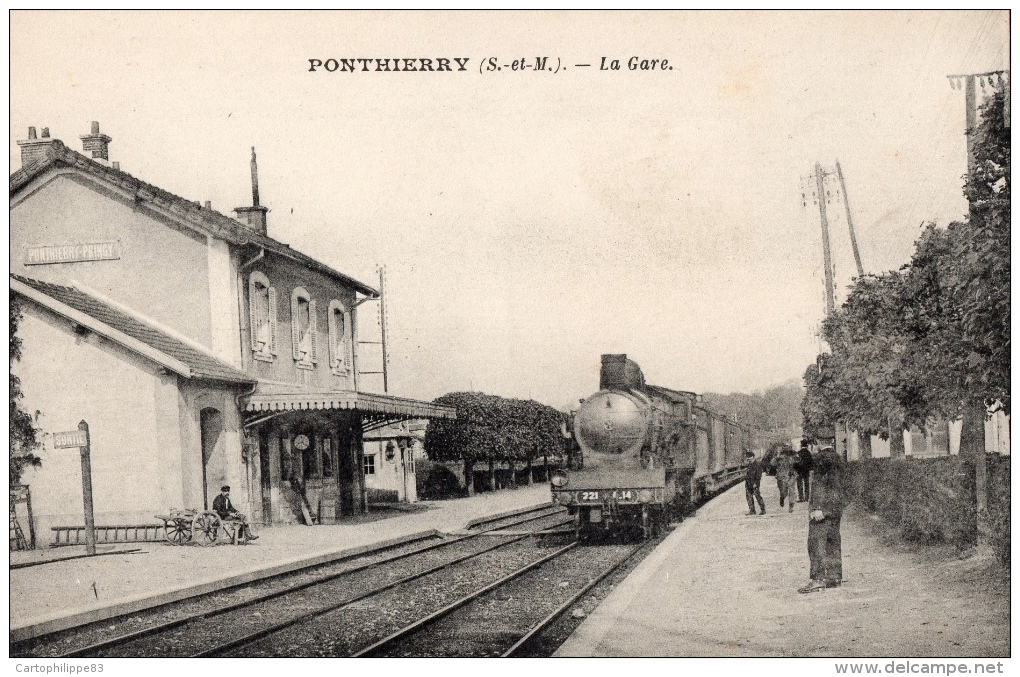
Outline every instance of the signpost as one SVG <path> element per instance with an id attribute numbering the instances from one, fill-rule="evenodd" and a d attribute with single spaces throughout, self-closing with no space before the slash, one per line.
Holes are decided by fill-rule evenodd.
<path id="1" fill-rule="evenodd" d="M 86 421 L 82 420 L 78 425 L 78 429 L 73 431 L 53 433 L 53 445 L 55 449 L 79 447 L 81 457 L 84 510 L 86 538 L 86 555 L 96 555 L 96 544 L 91 476 L 89 427 Z"/>

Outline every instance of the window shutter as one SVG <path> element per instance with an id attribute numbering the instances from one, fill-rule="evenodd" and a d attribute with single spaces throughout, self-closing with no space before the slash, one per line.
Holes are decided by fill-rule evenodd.
<path id="1" fill-rule="evenodd" d="M 344 354 L 345 361 L 348 371 L 354 370 L 354 360 L 355 328 L 353 322 L 353 317 L 351 313 L 345 311 L 343 315 L 345 322 L 345 328 L 341 340 L 344 347 Z M 346 328 L 351 327 L 351 336 L 352 340 L 349 343 L 346 339 Z"/>
<path id="2" fill-rule="evenodd" d="M 314 298 L 309 301 L 309 321 L 310 343 L 310 359 L 313 364 L 317 363 L 318 355 L 318 338 L 317 323 L 316 302 Z"/>
<path id="3" fill-rule="evenodd" d="M 298 294 L 292 293 L 291 300 L 291 318 L 292 340 L 292 351 L 293 359 L 299 360 L 301 356 L 300 353 L 299 306 Z"/>
<path id="4" fill-rule="evenodd" d="M 337 335 L 336 310 L 331 307 L 328 313 L 327 320 L 329 340 L 328 339 L 329 364 L 331 370 L 335 370 L 338 364 Z"/>
<path id="5" fill-rule="evenodd" d="M 270 351 L 272 355 L 277 355 L 277 295 L 274 287 L 269 287 L 268 292 L 268 314 Z"/>
<path id="6" fill-rule="evenodd" d="M 258 302 L 259 290 L 254 280 L 250 280 L 249 285 L 249 300 L 250 322 L 250 340 L 253 352 L 259 352 L 260 348 L 258 337 L 259 329 Z"/>

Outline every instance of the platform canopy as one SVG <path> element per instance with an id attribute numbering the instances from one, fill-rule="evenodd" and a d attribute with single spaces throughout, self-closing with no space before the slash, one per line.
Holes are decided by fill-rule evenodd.
<path id="1" fill-rule="evenodd" d="M 261 381 L 257 385 L 254 393 L 247 398 L 245 412 L 259 420 L 269 418 L 272 414 L 293 411 L 314 411 L 349 410 L 361 412 L 365 418 L 377 424 L 409 419 L 456 419 L 456 409 L 417 400 L 381 394 L 344 390 L 319 389 L 297 385 Z"/>

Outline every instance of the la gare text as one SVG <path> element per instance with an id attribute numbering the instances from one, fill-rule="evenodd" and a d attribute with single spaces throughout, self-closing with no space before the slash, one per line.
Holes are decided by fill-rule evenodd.
<path id="1" fill-rule="evenodd" d="M 348 73 L 361 72 L 464 72 L 477 69 L 469 67 L 470 57 L 445 57 L 417 58 L 330 58 L 324 59 L 310 58 L 308 72 Z M 597 64 L 587 63 L 575 63 L 574 68 L 589 68 L 595 66 L 600 71 L 663 71 L 674 70 L 667 59 L 635 57 L 620 59 L 602 56 Z M 507 70 L 530 70 L 541 71 L 545 70 L 550 57 L 536 57 L 532 59 L 515 59 L 505 65 Z M 476 70 L 490 72 L 503 70 L 501 64 L 503 60 L 496 57 L 490 57 L 481 60 L 481 67 Z"/>

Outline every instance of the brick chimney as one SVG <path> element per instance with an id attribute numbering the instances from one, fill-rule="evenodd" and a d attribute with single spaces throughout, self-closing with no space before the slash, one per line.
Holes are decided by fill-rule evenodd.
<path id="1" fill-rule="evenodd" d="M 250 229 L 263 235 L 267 235 L 267 218 L 268 208 L 259 205 L 259 195 L 256 154 L 253 146 L 252 148 L 251 163 L 252 195 L 253 205 L 250 207 L 238 207 L 233 210 L 237 214 L 237 218 L 247 224 Z"/>
<path id="2" fill-rule="evenodd" d="M 113 140 L 108 136 L 100 133 L 99 123 L 94 120 L 91 124 L 91 133 L 80 137 L 83 143 L 83 150 L 86 155 L 90 155 L 94 159 L 109 161 L 108 145 Z"/>
<path id="3" fill-rule="evenodd" d="M 21 148 L 21 161 L 22 167 L 26 167 L 45 156 L 53 140 L 50 137 L 49 128 L 42 128 L 42 138 L 37 138 L 36 127 L 28 127 L 28 139 L 16 141 Z"/>

